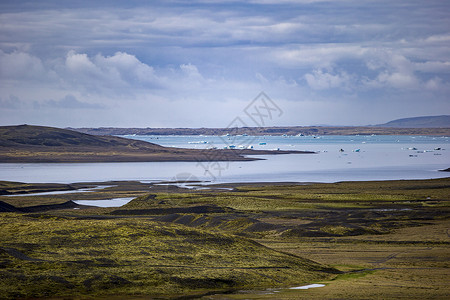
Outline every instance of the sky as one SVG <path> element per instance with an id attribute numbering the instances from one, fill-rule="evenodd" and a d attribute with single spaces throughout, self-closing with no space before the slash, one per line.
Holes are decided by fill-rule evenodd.
<path id="1" fill-rule="evenodd" d="M 120 1 L 2 0 L 0 4 L 0 125 L 30 124 L 63 127 L 210 127 L 253 126 L 359 125 L 380 124 L 397 118 L 450 114 L 450 0 L 332 0 L 257 0 L 241 1 L 227 0 L 155 1 L 133 0 Z"/>

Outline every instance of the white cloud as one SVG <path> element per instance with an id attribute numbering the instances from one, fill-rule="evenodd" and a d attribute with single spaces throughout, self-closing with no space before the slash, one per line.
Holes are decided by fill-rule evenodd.
<path id="1" fill-rule="evenodd" d="M 428 62 L 419 63 L 415 63 L 414 66 L 415 70 L 423 72 L 435 73 L 436 72 L 446 73 L 450 73 L 450 61 L 426 61 Z"/>
<path id="2" fill-rule="evenodd" d="M 99 70 L 94 64 L 87 56 L 87 54 L 78 54 L 73 51 L 73 50 L 68 53 L 66 60 L 66 67 L 67 67 L 69 71 L 76 73 L 90 74 L 95 75 L 93 76 L 98 75 L 99 71 Z"/>
<path id="3" fill-rule="evenodd" d="M 382 86 L 386 85 L 392 87 L 400 89 L 415 89 L 420 88 L 419 83 L 419 81 L 413 74 L 409 73 L 402 73 L 398 72 L 392 73 L 383 72 L 377 77 L 376 81 L 382 85 Z"/>
<path id="4" fill-rule="evenodd" d="M 106 57 L 99 54 L 95 55 L 95 62 L 97 66 L 101 69 L 103 73 L 111 74 L 113 76 L 118 76 L 122 80 L 127 83 L 131 85 L 135 84 L 136 82 L 145 83 L 154 83 L 157 79 L 153 67 L 141 62 L 133 55 L 127 53 L 121 52 L 117 52 L 112 56 Z"/>
<path id="5" fill-rule="evenodd" d="M 144 84 L 156 84 L 158 80 L 152 67 L 139 61 L 135 56 L 122 52 L 118 52 L 111 56 L 103 56 L 99 54 L 90 59 L 86 54 L 79 54 L 73 51 L 69 51 L 66 59 L 64 72 L 67 74 L 61 74 L 66 80 L 78 85 L 82 86 L 91 91 L 102 91 L 106 89 L 114 90 L 126 88 L 138 87 Z"/>
<path id="6" fill-rule="evenodd" d="M 420 63 L 415 63 L 403 55 L 395 53 L 391 50 L 386 50 L 382 51 L 377 51 L 375 55 L 371 56 L 370 61 L 367 61 L 366 64 L 369 70 L 377 72 L 377 77 L 365 80 L 365 85 L 374 88 L 392 88 L 400 90 L 417 90 L 425 88 L 426 86 L 425 80 L 421 80 L 416 71 L 420 69 L 425 70 L 429 65 L 424 65 Z"/>
<path id="7" fill-rule="evenodd" d="M 350 77 L 347 73 L 343 72 L 336 74 L 332 74 L 323 70 L 319 69 L 320 70 L 315 70 L 311 73 L 309 73 L 304 76 L 308 84 L 312 89 L 317 90 L 322 90 L 336 88 L 347 88 L 350 83 Z"/>
<path id="8" fill-rule="evenodd" d="M 43 74 L 45 73 L 43 65 L 40 59 L 27 53 L 15 51 L 11 53 L 6 53 L 0 50 L 0 77 L 6 79 L 31 79 L 29 78 L 37 79 L 41 79 Z"/>
<path id="9" fill-rule="evenodd" d="M 203 79 L 202 75 L 199 72 L 197 67 L 196 66 L 189 63 L 190 64 L 184 64 L 180 65 L 180 68 L 188 77 L 196 79 Z"/>
<path id="10" fill-rule="evenodd" d="M 437 35 L 434 35 L 430 36 L 425 39 L 425 42 L 432 43 L 447 43 L 447 45 L 450 41 L 450 34 L 441 34 Z"/>
<path id="11" fill-rule="evenodd" d="M 425 86 L 427 89 L 435 91 L 440 89 L 442 86 L 443 80 L 441 78 L 435 77 L 429 80 L 425 83 Z"/>
<path id="12" fill-rule="evenodd" d="M 361 59 L 367 52 L 369 50 L 361 46 L 355 45 L 320 44 L 313 45 L 291 47 L 283 49 L 274 49 L 272 56 L 273 61 L 285 67 L 292 68 L 301 68 L 305 67 L 318 68 L 328 68 L 334 65 L 338 62 L 347 59 Z"/>

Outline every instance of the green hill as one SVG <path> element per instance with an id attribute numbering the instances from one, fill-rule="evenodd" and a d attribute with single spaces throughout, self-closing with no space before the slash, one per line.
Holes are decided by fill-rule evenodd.
<path id="1" fill-rule="evenodd" d="M 2 269 L 2 279 L 0 283 L 1 299 L 34 298 L 86 298 L 93 299 L 102 298 L 125 299 L 145 295 L 160 296 L 164 299 L 173 299 L 177 296 L 191 296 L 205 294 L 212 291 L 230 291 L 255 288 L 270 288 L 282 286 L 293 286 L 333 278 L 339 271 L 300 257 L 270 249 L 249 239 L 222 233 L 216 233 L 175 224 L 161 223 L 138 218 L 118 219 L 93 219 L 35 216 L 29 216 L 9 213 L 0 215 L 0 265 Z"/>

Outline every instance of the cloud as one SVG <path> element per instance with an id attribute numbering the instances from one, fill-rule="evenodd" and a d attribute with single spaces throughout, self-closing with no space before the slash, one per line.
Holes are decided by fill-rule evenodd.
<path id="1" fill-rule="evenodd" d="M 362 59 L 370 49 L 357 45 L 349 44 L 350 45 L 328 44 L 312 45 L 303 45 L 286 47 L 279 49 L 275 49 L 272 54 L 273 61 L 284 67 L 297 68 L 308 68 L 315 67 L 328 68 L 343 60 L 351 60 Z"/>
<path id="2" fill-rule="evenodd" d="M 442 34 L 434 35 L 427 37 L 425 41 L 429 43 L 443 43 L 448 44 L 450 41 L 450 34 L 446 33 L 447 34 Z"/>
<path id="3" fill-rule="evenodd" d="M 154 69 L 150 66 L 140 61 L 133 55 L 128 54 L 124 52 L 118 52 L 110 56 L 104 56 L 100 54 L 90 57 L 85 53 L 80 53 L 70 50 L 64 59 L 58 58 L 44 62 L 39 58 L 28 53 L 20 52 L 14 52 L 10 53 L 0 52 L 0 80 L 11 82 L 11 86 L 18 88 L 26 84 L 30 89 L 34 85 L 38 85 L 42 88 L 46 86 L 48 88 L 64 90 L 76 90 L 79 92 L 93 94 L 91 93 L 110 95 L 127 93 L 129 95 L 133 94 L 132 90 L 146 88 L 154 88 L 162 83 L 160 78 L 155 75 Z"/>
<path id="4" fill-rule="evenodd" d="M 104 73 L 115 74 L 119 75 L 120 79 L 129 84 L 136 82 L 144 83 L 147 82 L 152 82 L 156 79 L 155 74 L 153 67 L 141 62 L 133 55 L 123 52 L 118 52 L 111 56 L 105 57 L 101 55 L 96 55 L 95 60 L 97 65 Z"/>
<path id="5" fill-rule="evenodd" d="M 429 61 L 425 62 L 419 62 L 414 64 L 414 69 L 418 71 L 432 73 L 446 73 L 446 74 L 450 73 L 450 61 Z"/>
<path id="6" fill-rule="evenodd" d="M 102 1 L 98 2 L 78 1 L 67 3 L 52 0 L 34 1 L 17 0 L 0 3 L 0 109 L 1 119 L 26 123 L 28 118 L 65 126 L 88 126 L 92 124 L 118 126 L 125 123 L 132 126 L 156 124 L 160 126 L 224 126 L 239 113 L 240 109 L 261 91 L 287 105 L 286 122 L 296 126 L 295 113 L 301 114 L 301 106 L 309 109 L 301 116 L 305 122 L 320 118 L 316 123 L 331 123 L 325 118 L 341 124 L 356 122 L 372 117 L 371 112 L 382 112 L 387 103 L 380 99 L 388 99 L 396 114 L 421 115 L 426 109 L 428 114 L 448 112 L 448 95 L 450 91 L 450 33 L 449 4 L 441 0 L 381 1 L 263 0 L 242 1 L 230 0 L 193 0 L 188 5 L 183 1 Z M 422 109 L 424 99 L 433 99 L 433 105 Z M 351 111 L 348 107 L 359 107 L 360 116 Z M 7 114 L 14 108 L 16 115 Z M 372 109 L 363 109 L 364 104 Z"/>
<path id="7" fill-rule="evenodd" d="M 418 88 L 419 81 L 413 74 L 409 73 L 403 73 L 399 72 L 391 73 L 383 72 L 377 77 L 376 81 L 382 85 L 387 85 L 391 87 L 402 89 L 405 89 Z"/>
<path id="8" fill-rule="evenodd" d="M 30 79 L 30 78 L 39 80 L 45 72 L 42 62 L 40 59 L 27 53 L 15 51 L 10 53 L 6 53 L 0 50 L 0 78 L 21 79 Z"/>
<path id="9" fill-rule="evenodd" d="M 77 99 L 72 95 L 66 95 L 66 96 L 58 101 L 52 100 L 48 100 L 41 102 L 34 102 L 33 104 L 36 109 L 50 108 L 63 109 L 100 109 L 104 108 L 104 106 L 99 104 L 94 104 L 90 103 L 82 102 Z"/>
<path id="10" fill-rule="evenodd" d="M 73 72 L 76 73 L 80 73 L 91 74 L 95 76 L 99 73 L 100 73 L 98 69 L 87 56 L 87 54 L 78 54 L 73 51 L 73 50 L 68 53 L 66 60 L 66 66 L 68 70 Z"/>
<path id="11" fill-rule="evenodd" d="M 304 76 L 308 84 L 312 89 L 317 90 L 321 90 L 335 88 L 345 88 L 349 86 L 351 80 L 349 75 L 344 72 L 341 72 L 337 74 L 332 74 L 322 70 L 314 70 L 312 74 L 309 73 Z"/>
<path id="12" fill-rule="evenodd" d="M 190 64 L 184 64 L 180 65 L 180 69 L 189 77 L 193 78 L 197 78 L 202 79 L 202 77 L 198 70 L 198 69 L 196 66 L 189 63 Z"/>
<path id="13" fill-rule="evenodd" d="M 105 107 L 100 104 L 83 102 L 78 100 L 77 98 L 69 94 L 58 100 L 47 100 L 39 101 L 35 100 L 31 101 L 25 101 L 21 99 L 14 95 L 10 95 L 8 99 L 0 99 L 0 108 L 5 109 L 11 110 L 32 109 L 70 109 L 68 110 L 77 109 L 101 109 Z"/>
<path id="14" fill-rule="evenodd" d="M 15 96 L 14 95 L 10 95 L 7 99 L 0 99 L 0 109 L 5 110 L 13 110 L 20 109 L 23 107 L 23 103 Z"/>
<path id="15" fill-rule="evenodd" d="M 70 82 L 89 92 L 97 91 L 98 92 L 110 92 L 117 93 L 126 88 L 132 89 L 145 87 L 145 85 L 153 86 L 158 84 L 158 80 L 152 67 L 139 61 L 135 56 L 124 52 L 118 52 L 111 56 L 105 56 L 98 54 L 91 58 L 85 53 L 80 54 L 72 50 L 67 55 L 65 65 L 60 68 L 64 74 L 60 75 L 65 77 L 65 82 Z"/>
<path id="16" fill-rule="evenodd" d="M 433 90 L 438 90 L 442 88 L 442 86 L 443 80 L 441 78 L 435 77 L 426 82 L 425 85 L 426 89 Z"/>

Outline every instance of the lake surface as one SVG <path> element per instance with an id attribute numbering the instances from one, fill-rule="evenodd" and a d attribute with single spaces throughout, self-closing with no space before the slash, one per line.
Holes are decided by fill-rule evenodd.
<path id="1" fill-rule="evenodd" d="M 89 206 L 102 207 L 120 207 L 126 204 L 135 198 L 136 197 L 126 197 L 124 198 L 116 198 L 101 200 L 73 200 L 76 204 Z"/>
<path id="2" fill-rule="evenodd" d="M 74 190 L 55 191 L 45 192 L 30 193 L 22 194 L 4 195 L 2 196 L 9 197 L 14 197 L 31 196 L 35 196 L 54 195 L 69 194 L 76 193 L 80 193 L 93 192 L 100 189 L 106 189 L 104 188 L 115 187 L 112 185 L 109 186 L 103 185 L 91 188 L 85 188 Z"/>
<path id="3" fill-rule="evenodd" d="M 237 136 L 123 136 L 129 138 L 147 141 L 165 146 L 169 146 L 201 149 L 230 147 L 239 148 L 294 150 L 305 150 L 316 151 L 316 154 L 296 154 L 256 156 L 265 160 L 245 162 L 168 162 L 126 163 L 78 163 L 56 164 L 43 163 L 31 164 L 0 164 L 0 180 L 27 182 L 52 182 L 56 183 L 93 182 L 116 180 L 134 180 L 150 182 L 169 180 L 202 180 L 214 183 L 231 182 L 322 182 L 409 179 L 423 179 L 448 177 L 450 173 L 437 171 L 450 167 L 450 137 L 412 136 L 322 136 L 318 137 L 308 136 Z"/>

